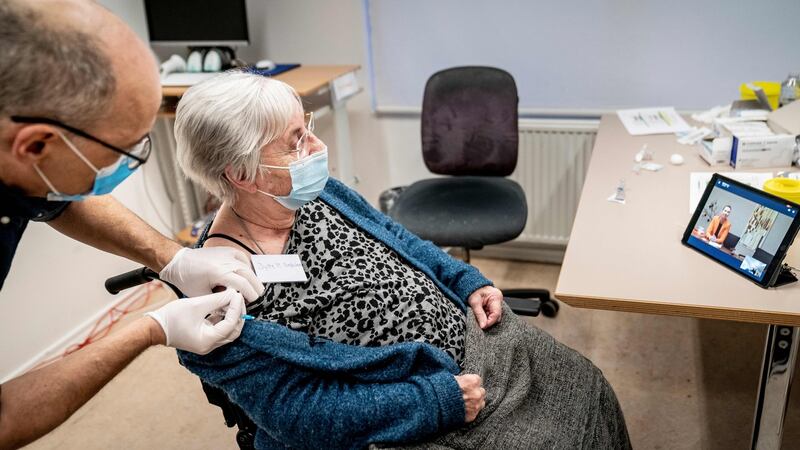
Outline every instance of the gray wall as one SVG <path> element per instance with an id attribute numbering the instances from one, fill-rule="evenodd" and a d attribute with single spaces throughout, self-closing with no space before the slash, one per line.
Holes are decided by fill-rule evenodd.
<path id="1" fill-rule="evenodd" d="M 144 4 L 142 0 L 96 0 L 101 4 L 120 17 L 144 40 L 148 40 L 146 19 L 144 9 Z"/>
<path id="2" fill-rule="evenodd" d="M 684 109 L 704 109 L 736 99 L 740 83 L 763 79 L 784 79 L 789 72 L 800 69 L 797 20 L 800 15 L 800 3 L 796 0 L 775 0 L 763 3 L 746 0 L 598 1 L 572 0 L 436 0 L 365 0 L 370 10 L 378 108 L 418 107 L 426 79 L 437 70 L 459 65 L 492 65 L 508 70 L 517 80 L 521 108 L 543 111 L 606 111 L 624 107 L 669 105 Z"/>

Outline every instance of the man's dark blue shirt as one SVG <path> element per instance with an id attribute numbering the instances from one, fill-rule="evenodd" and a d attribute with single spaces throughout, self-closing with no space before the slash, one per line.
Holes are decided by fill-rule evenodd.
<path id="1" fill-rule="evenodd" d="M 29 220 L 45 222 L 57 218 L 71 202 L 48 201 L 44 198 L 27 196 L 19 190 L 0 183 L 0 288 L 1 290 L 9 271 L 19 242 L 27 226 Z"/>

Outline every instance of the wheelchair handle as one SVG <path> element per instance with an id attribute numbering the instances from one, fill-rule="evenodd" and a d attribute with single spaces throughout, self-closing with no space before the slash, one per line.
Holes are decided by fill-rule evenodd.
<path id="1" fill-rule="evenodd" d="M 111 294 L 117 294 L 123 290 L 127 289 L 159 279 L 159 274 L 146 267 L 142 267 L 137 269 L 117 275 L 106 280 L 105 285 L 106 290 Z"/>

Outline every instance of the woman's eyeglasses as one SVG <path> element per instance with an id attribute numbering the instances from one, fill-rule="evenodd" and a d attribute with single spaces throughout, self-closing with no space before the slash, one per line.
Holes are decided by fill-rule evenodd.
<path id="1" fill-rule="evenodd" d="M 304 118 L 305 131 L 298 141 L 294 151 L 302 156 L 304 156 L 308 154 L 310 150 L 310 137 L 313 133 L 314 127 L 314 116 L 313 112 L 308 112 L 310 113 L 305 113 Z"/>

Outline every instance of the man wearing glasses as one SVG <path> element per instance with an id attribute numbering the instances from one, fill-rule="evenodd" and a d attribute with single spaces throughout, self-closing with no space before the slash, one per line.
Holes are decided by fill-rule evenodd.
<path id="1" fill-rule="evenodd" d="M 198 353 L 206 353 L 239 337 L 245 300 L 255 300 L 263 288 L 247 262 L 235 249 L 183 249 L 156 231 L 107 194 L 147 160 L 152 149 L 149 134 L 162 98 L 156 65 L 148 47 L 120 20 L 95 3 L 84 0 L 3 0 L 0 4 L 0 289 L 6 277 L 19 241 L 29 220 L 45 221 L 61 233 L 95 247 L 138 262 L 160 272 L 161 278 L 174 284 L 190 298 L 173 301 L 118 332 L 55 363 L 4 383 L 0 392 L 0 448 L 18 447 L 34 440 L 58 426 L 140 353 L 152 345 L 163 344 Z M 213 323 L 205 318 L 219 310 L 225 318 Z M 227 287 L 226 291 L 211 294 L 215 287 Z"/>

